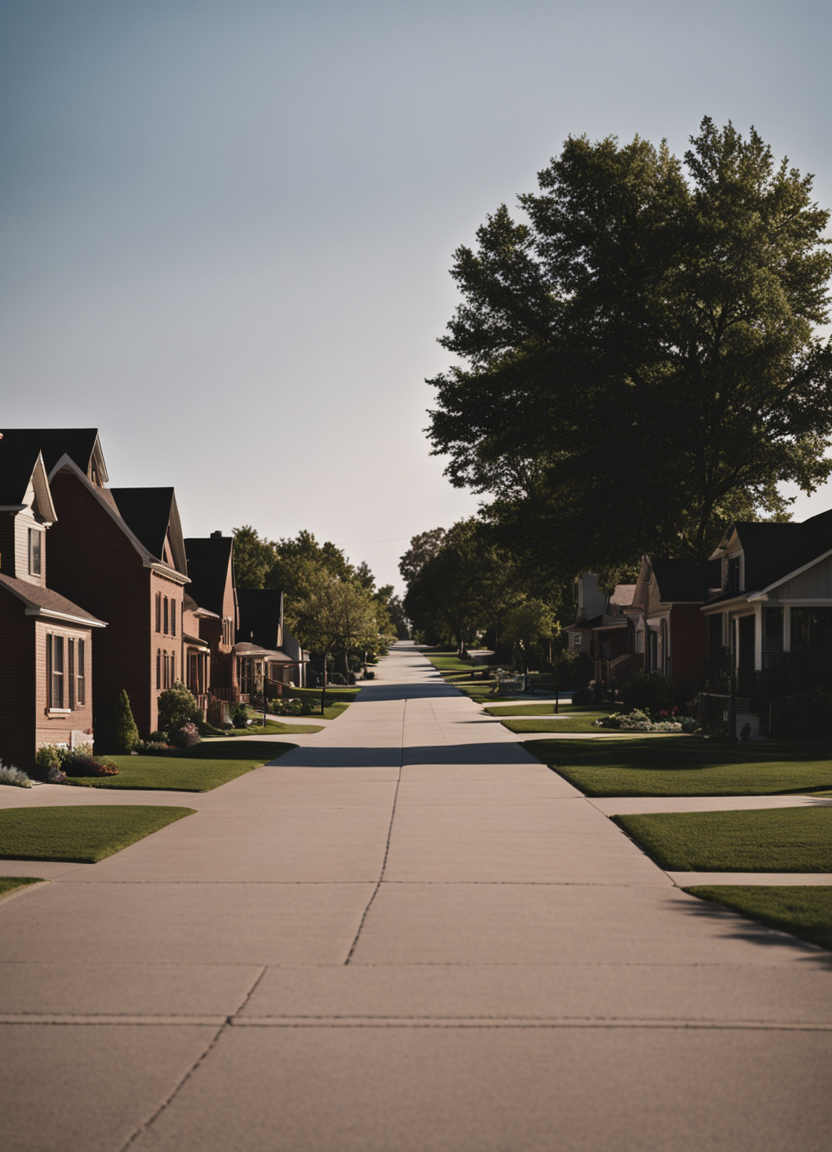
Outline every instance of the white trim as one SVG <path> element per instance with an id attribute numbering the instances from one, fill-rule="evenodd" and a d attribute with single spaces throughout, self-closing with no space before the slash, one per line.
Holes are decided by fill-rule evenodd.
<path id="1" fill-rule="evenodd" d="M 107 627 L 106 623 L 101 621 L 60 612 L 60 611 L 30 604 L 30 606 L 25 608 L 24 614 L 28 616 L 59 620 L 82 625 L 86 627 Z"/>
<path id="2" fill-rule="evenodd" d="M 748 599 L 754 599 L 778 587 L 784 583 L 800 575 L 811 568 L 832 556 L 832 548 L 783 577 L 779 579 Z M 805 603 L 809 601 L 790 601 L 794 603 Z"/>

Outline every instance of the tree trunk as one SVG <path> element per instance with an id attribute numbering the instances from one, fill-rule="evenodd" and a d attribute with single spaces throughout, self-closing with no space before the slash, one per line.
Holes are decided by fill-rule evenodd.
<path id="1" fill-rule="evenodd" d="M 325 705 L 327 681 L 328 653 L 328 649 L 324 649 L 323 670 L 322 691 L 321 698 L 321 714 L 323 715 L 325 709 Z"/>

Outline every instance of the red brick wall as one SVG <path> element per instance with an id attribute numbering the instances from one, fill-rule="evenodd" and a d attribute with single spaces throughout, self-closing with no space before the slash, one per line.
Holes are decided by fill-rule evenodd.
<path id="1" fill-rule="evenodd" d="M 677 604 L 672 607 L 670 617 L 671 650 L 672 654 L 672 681 L 674 687 L 684 680 L 700 681 L 702 674 L 703 664 L 706 658 L 706 622 L 699 605 L 689 604 Z"/>
<path id="2" fill-rule="evenodd" d="M 122 688 L 126 688 L 140 733 L 145 736 L 156 726 L 155 681 L 151 681 L 151 573 L 125 534 L 90 490 L 72 473 L 64 471 L 56 475 L 51 485 L 58 519 L 49 531 L 50 587 L 109 624 L 107 628 L 94 630 L 92 647 L 95 687 L 92 699 L 96 724 L 108 717 Z"/>
<path id="3" fill-rule="evenodd" d="M 38 620 L 35 629 L 36 673 L 36 720 L 35 741 L 37 746 L 44 743 L 69 744 L 72 732 L 86 731 L 93 727 L 92 640 L 92 630 L 46 621 Z M 74 708 L 71 712 L 50 714 L 48 708 L 48 693 L 46 644 L 47 634 L 61 634 L 66 639 L 75 637 L 77 650 L 77 639 L 84 639 L 86 643 L 85 664 L 85 704 Z M 91 742 L 94 736 L 90 735 L 86 738 Z M 68 663 L 64 674 L 69 672 Z"/>

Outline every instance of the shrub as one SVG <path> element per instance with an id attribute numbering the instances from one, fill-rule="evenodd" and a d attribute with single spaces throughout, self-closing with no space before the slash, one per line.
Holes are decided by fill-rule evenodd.
<path id="1" fill-rule="evenodd" d="M 158 741 L 154 740 L 142 741 L 140 740 L 134 751 L 141 755 L 145 755 L 164 754 L 170 751 L 170 748 L 166 741 Z"/>
<path id="2" fill-rule="evenodd" d="M 346 684 L 346 680 L 343 674 L 339 672 L 334 672 L 331 677 L 331 683 L 337 686 L 342 686 Z"/>
<path id="3" fill-rule="evenodd" d="M 663 677 L 656 673 L 639 672 L 621 687 L 621 699 L 626 713 L 637 709 L 652 713 L 673 708 L 669 685 Z"/>
<path id="4" fill-rule="evenodd" d="M 170 732 L 169 737 L 170 743 L 176 748 L 186 748 L 195 746 L 201 742 L 201 737 L 195 723 L 191 722 L 186 722 Z"/>
<path id="5" fill-rule="evenodd" d="M 591 704 L 593 701 L 593 694 L 589 688 L 580 688 L 572 693 L 571 698 L 572 704 L 581 705 Z"/>
<path id="6" fill-rule="evenodd" d="M 248 726 L 249 718 L 246 706 L 242 704 L 236 704 L 231 709 L 231 718 L 235 728 L 244 728 Z"/>
<path id="7" fill-rule="evenodd" d="M 82 752 L 73 751 L 64 758 L 63 769 L 67 777 L 92 777 L 113 776 L 119 773 L 118 767 L 111 761 Z"/>
<path id="8" fill-rule="evenodd" d="M 128 695 L 125 689 L 122 689 L 114 707 L 110 723 L 109 731 L 106 735 L 107 748 L 117 754 L 126 754 L 133 750 L 139 739 L 139 732 L 133 716 Z"/>
<path id="9" fill-rule="evenodd" d="M 62 761 L 61 750 L 56 746 L 52 744 L 45 744 L 38 747 L 35 757 L 35 764 L 40 773 L 46 774 L 51 769 L 60 770 Z"/>
<path id="10" fill-rule="evenodd" d="M 168 732 L 165 730 L 156 730 L 150 733 L 148 742 L 157 743 L 167 745 L 168 741 Z"/>
<path id="11" fill-rule="evenodd" d="M 597 719 L 593 722 L 594 726 L 615 730 L 655 732 L 678 732 L 683 730 L 682 725 L 673 719 L 663 718 L 653 722 L 647 713 L 636 708 L 630 713 L 615 713 Z M 668 717 L 665 712 L 664 717 Z"/>
<path id="12" fill-rule="evenodd" d="M 5 785 L 23 787 L 33 787 L 33 780 L 22 770 L 16 767 L 9 765 L 4 765 L 0 760 L 0 785 Z"/>
<path id="13" fill-rule="evenodd" d="M 190 722 L 196 722 L 201 716 L 194 697 L 181 681 L 175 681 L 173 687 L 160 693 L 158 700 L 158 719 L 160 727 L 170 733 L 172 729 Z"/>
<path id="14" fill-rule="evenodd" d="M 373 680 L 375 677 L 375 672 L 369 669 L 364 675 L 364 679 Z"/>

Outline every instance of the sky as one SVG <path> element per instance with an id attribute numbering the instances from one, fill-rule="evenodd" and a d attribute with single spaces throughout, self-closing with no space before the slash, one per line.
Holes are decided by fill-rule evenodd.
<path id="1" fill-rule="evenodd" d="M 186 536 L 250 525 L 272 540 L 307 529 L 369 564 L 379 583 L 401 584 L 396 565 L 411 536 L 475 513 L 477 498 L 450 485 L 424 434 L 433 391 L 425 382 L 451 362 L 437 343 L 458 301 L 448 270 L 456 247 L 470 243 L 487 214 L 527 191 L 569 135 L 663 138 L 680 154 L 705 114 L 746 132 L 752 124 L 780 157 L 814 176 L 817 203 L 832 208 L 832 161 L 829 126 L 831 5 L 809 2 L 622 0 L 422 0 L 418 5 L 394 0 L 175 0 L 4 0 L 0 8 L 0 395 L 5 426 L 98 426 L 112 486 L 174 485 Z M 797 520 L 832 507 L 832 483 L 793 504 Z"/>

